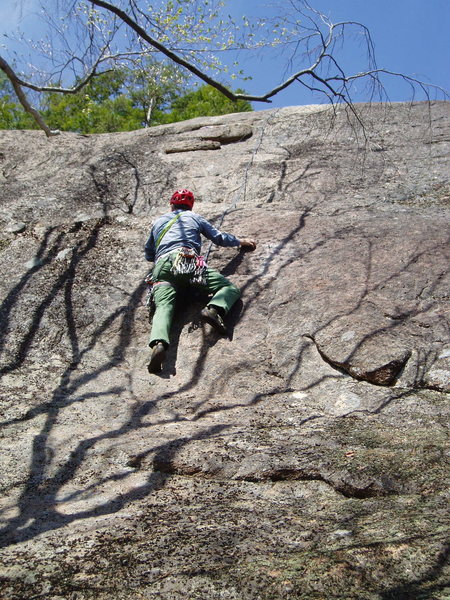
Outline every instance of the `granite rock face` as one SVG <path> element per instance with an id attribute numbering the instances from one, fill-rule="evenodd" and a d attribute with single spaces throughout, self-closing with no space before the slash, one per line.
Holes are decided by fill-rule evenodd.
<path id="1" fill-rule="evenodd" d="M 67 133 L 47 139 L 41 131 L 3 131 L 0 142 L 0 285 L 1 535 L 0 598 L 7 600 L 42 598 L 51 600 L 183 598 L 250 600 L 348 598 L 375 600 L 447 597 L 448 469 L 446 454 L 450 376 L 449 296 L 450 104 L 358 106 L 364 128 L 343 109 L 308 106 L 204 118 L 128 133 L 85 136 Z M 228 316 L 230 339 L 220 338 L 198 319 L 205 297 L 180 298 L 168 359 L 160 376 L 147 374 L 149 329 L 143 249 L 152 221 L 165 211 L 172 191 L 180 186 L 194 190 L 197 210 L 224 231 L 258 239 L 255 253 L 205 246 L 209 261 L 242 289 L 242 298 Z"/>

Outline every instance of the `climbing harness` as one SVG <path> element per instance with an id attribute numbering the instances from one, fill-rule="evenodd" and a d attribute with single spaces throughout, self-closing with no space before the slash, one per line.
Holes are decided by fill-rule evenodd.
<path id="1" fill-rule="evenodd" d="M 171 253 L 172 257 L 172 261 L 171 272 L 175 275 L 190 275 L 189 280 L 189 284 L 195 284 L 206 285 L 206 277 L 207 265 L 203 256 L 199 255 L 192 249 L 188 247 L 183 247 Z M 145 282 L 148 286 L 145 304 L 150 313 L 150 317 L 154 315 L 155 307 L 154 294 L 157 287 L 164 285 L 173 287 L 171 283 L 166 281 L 153 280 L 153 272 L 151 271 L 145 278 Z"/>

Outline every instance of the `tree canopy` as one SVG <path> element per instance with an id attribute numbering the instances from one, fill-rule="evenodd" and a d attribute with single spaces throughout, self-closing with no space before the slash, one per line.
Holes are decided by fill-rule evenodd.
<path id="1" fill-rule="evenodd" d="M 20 129 L 37 128 L 38 126 L 34 119 L 27 113 L 17 101 L 17 99 L 10 81 L 4 73 L 0 71 L 0 129 Z"/>
<path id="2" fill-rule="evenodd" d="M 238 100 L 234 102 L 229 99 L 216 89 L 208 85 L 203 85 L 199 89 L 189 92 L 174 99 L 170 107 L 170 111 L 165 115 L 164 122 L 172 122 L 190 119 L 195 117 L 221 115 L 236 112 L 247 112 L 253 110 L 251 104 L 245 100 Z M 236 93 L 243 93 L 243 90 L 237 89 Z"/>
<path id="3" fill-rule="evenodd" d="M 61 95 L 47 92 L 40 99 L 41 113 L 47 124 L 53 129 L 83 133 L 99 133 L 134 130 L 144 127 L 184 120 L 198 116 L 211 116 L 252 110 L 251 103 L 243 100 L 232 102 L 217 90 L 206 85 L 183 92 L 181 79 L 167 78 L 164 83 L 158 86 L 154 79 L 145 80 L 144 74 L 124 68 L 120 70 L 107 72 L 94 79 L 76 94 Z M 0 73 L 0 129 L 25 129 L 34 128 L 38 126 L 32 118 L 16 101 L 9 80 Z"/>

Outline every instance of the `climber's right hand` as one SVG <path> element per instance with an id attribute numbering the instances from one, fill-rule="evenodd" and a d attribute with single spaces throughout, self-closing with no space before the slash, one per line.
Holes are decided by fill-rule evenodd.
<path id="1" fill-rule="evenodd" d="M 241 239 L 240 241 L 240 245 L 241 249 L 252 251 L 256 250 L 256 241 L 252 239 Z"/>

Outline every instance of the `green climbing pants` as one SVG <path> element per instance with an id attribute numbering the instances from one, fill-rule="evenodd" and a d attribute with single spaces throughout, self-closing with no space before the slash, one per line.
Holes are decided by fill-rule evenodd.
<path id="1" fill-rule="evenodd" d="M 213 295 L 208 304 L 222 309 L 223 314 L 227 314 L 241 294 L 239 289 L 216 270 L 208 267 L 205 274 L 205 284 L 191 284 L 191 274 L 175 274 L 171 272 L 172 262 L 177 253 L 173 253 L 155 263 L 152 277 L 154 284 L 153 296 L 156 308 L 153 317 L 149 345 L 151 346 L 157 341 L 162 340 L 168 347 L 171 326 L 176 300 L 177 290 L 191 286 Z"/>

